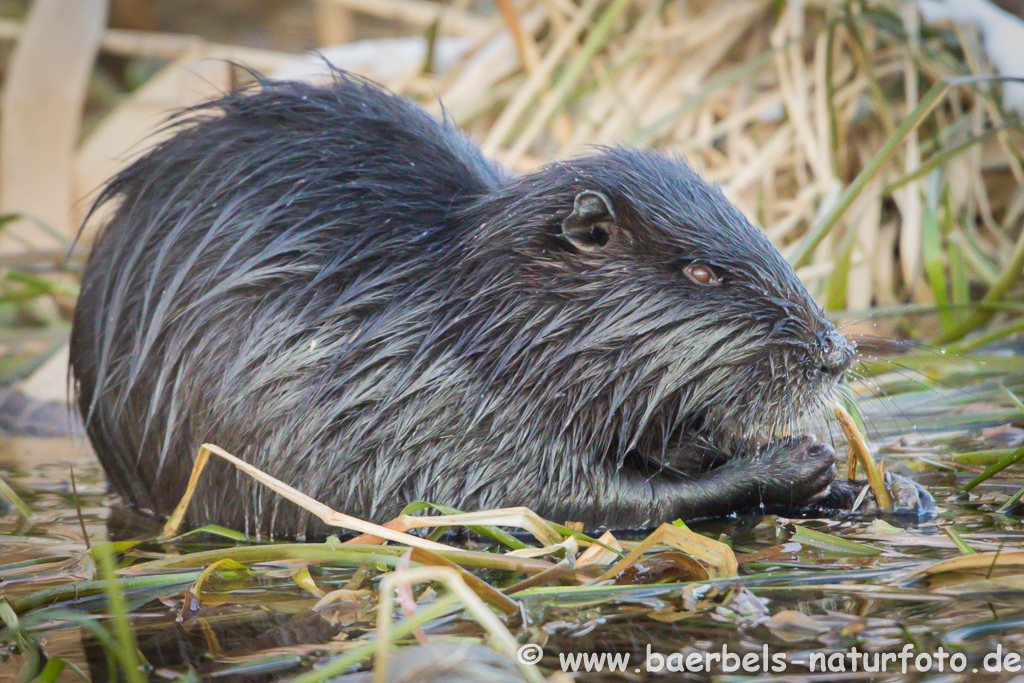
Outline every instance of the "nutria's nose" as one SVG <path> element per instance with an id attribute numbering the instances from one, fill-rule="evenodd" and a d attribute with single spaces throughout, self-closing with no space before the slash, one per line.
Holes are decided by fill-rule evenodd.
<path id="1" fill-rule="evenodd" d="M 827 375 L 838 377 L 849 368 L 854 356 L 854 349 L 848 340 L 836 329 L 833 327 L 826 332 L 819 332 L 818 336 L 821 352 L 821 372 Z"/>

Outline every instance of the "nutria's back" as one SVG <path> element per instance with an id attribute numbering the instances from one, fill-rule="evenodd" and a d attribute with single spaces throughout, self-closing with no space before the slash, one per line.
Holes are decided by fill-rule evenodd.
<path id="1" fill-rule="evenodd" d="M 165 513 L 179 501 L 198 445 L 210 441 L 343 512 L 382 522 L 416 499 L 469 508 L 525 504 L 558 521 L 579 520 L 593 526 L 644 526 L 681 516 L 716 514 L 765 502 L 799 503 L 825 490 L 834 475 L 829 448 L 787 435 L 817 416 L 852 358 L 851 348 L 827 321 L 777 251 L 720 194 L 677 160 L 633 150 L 609 149 L 513 178 L 486 160 L 462 134 L 366 81 L 340 74 L 331 88 L 275 82 L 227 96 L 181 117 L 176 135 L 117 175 L 98 201 L 120 203 L 89 257 L 73 331 L 72 365 L 86 427 L 114 487 L 135 505 Z M 188 519 L 281 535 L 324 534 L 321 523 L 220 462 L 200 484 Z"/>

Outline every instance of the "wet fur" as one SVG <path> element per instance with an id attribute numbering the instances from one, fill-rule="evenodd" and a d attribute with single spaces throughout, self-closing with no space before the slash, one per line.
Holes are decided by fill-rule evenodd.
<path id="1" fill-rule="evenodd" d="M 379 522 L 394 516 L 410 501 L 425 500 L 465 509 L 526 505 L 548 518 L 612 527 L 645 527 L 676 518 L 714 515 L 765 504 L 799 505 L 825 492 L 834 476 L 831 449 L 796 436 L 820 414 L 853 353 L 763 234 L 680 160 L 631 149 L 606 149 L 515 177 L 489 161 L 460 132 L 372 84 L 339 72 L 332 87 L 265 82 L 180 115 L 174 135 L 117 175 L 97 202 L 118 205 L 89 257 L 72 334 L 72 367 L 86 428 L 114 487 L 136 506 L 166 513 L 179 501 L 199 444 L 211 441 L 338 510 Z M 282 536 L 324 535 L 322 523 L 228 466 L 214 461 L 201 482 L 187 520 Z M 720 286 L 700 286 L 682 275 L 685 265 L 705 262 L 724 277 Z"/>

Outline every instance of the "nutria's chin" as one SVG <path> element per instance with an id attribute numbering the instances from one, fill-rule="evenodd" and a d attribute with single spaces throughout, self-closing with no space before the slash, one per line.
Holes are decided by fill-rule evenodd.
<path id="1" fill-rule="evenodd" d="M 584 521 L 588 526 L 640 527 L 767 504 L 799 505 L 825 493 L 834 476 L 832 450 L 799 433 L 810 430 L 849 364 L 853 353 L 773 247 L 723 196 L 676 159 L 630 149 L 604 149 L 515 178 L 485 159 L 462 134 L 370 83 L 339 73 L 330 88 L 276 82 L 228 95 L 180 118 L 176 134 L 117 175 L 98 201 L 119 204 L 95 246 L 86 269 L 72 336 L 72 366 L 87 430 L 115 489 L 137 506 L 166 514 L 179 501 L 198 445 L 210 441 L 338 510 L 375 521 L 389 519 L 411 501 L 426 500 L 465 509 L 525 505 L 552 519 Z M 325 534 L 322 523 L 222 463 L 214 463 L 199 486 L 187 520 L 285 536 Z"/>

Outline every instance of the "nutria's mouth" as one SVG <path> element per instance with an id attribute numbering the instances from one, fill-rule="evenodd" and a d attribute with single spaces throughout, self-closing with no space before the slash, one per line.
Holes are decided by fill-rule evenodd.
<path id="1" fill-rule="evenodd" d="M 669 466 L 688 473 L 700 473 L 735 458 L 756 456 L 774 448 L 781 442 L 817 433 L 822 424 L 819 420 L 823 413 L 827 421 L 828 409 L 843 382 L 843 373 L 827 373 L 814 358 L 799 358 L 792 362 L 781 360 L 766 363 L 751 352 L 740 359 L 733 372 L 716 374 L 709 388 L 701 384 L 681 384 L 675 391 L 664 396 L 630 435 L 633 449 L 631 456 L 655 468 Z"/>

